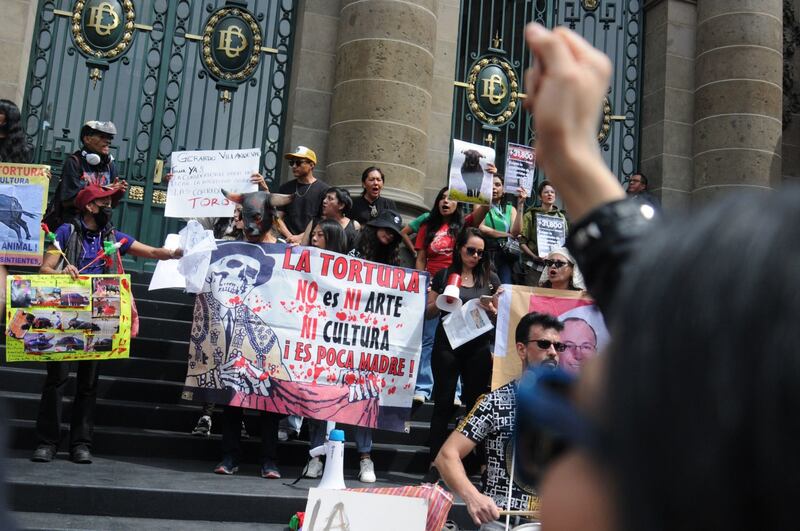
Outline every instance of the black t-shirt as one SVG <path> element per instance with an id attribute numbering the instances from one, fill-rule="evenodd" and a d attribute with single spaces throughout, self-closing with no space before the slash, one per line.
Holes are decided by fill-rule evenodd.
<path id="1" fill-rule="evenodd" d="M 494 271 L 490 272 L 488 281 L 481 287 L 469 287 L 461 286 L 459 292 L 459 297 L 463 304 L 484 295 L 493 295 L 501 284 L 498 276 Z M 492 336 L 492 330 L 475 338 L 453 350 L 470 350 L 478 348 L 489 348 L 489 344 Z M 443 293 L 447 285 L 447 279 L 449 275 L 449 268 L 445 268 L 435 274 L 431 283 L 431 290 L 439 294 Z M 450 345 L 440 319 L 436 333 L 442 336 L 437 339 Z M 442 320 L 449 312 L 441 311 Z"/>
<path id="2" fill-rule="evenodd" d="M 296 235 L 304 232 L 309 222 L 318 214 L 321 203 L 327 191 L 331 187 L 326 183 L 318 179 L 309 185 L 307 184 L 298 184 L 297 179 L 293 179 L 283 184 L 278 188 L 278 193 L 290 195 L 294 197 L 292 203 L 283 208 L 286 215 L 284 221 L 291 232 Z"/>
<path id="3" fill-rule="evenodd" d="M 376 217 L 382 210 L 397 210 L 396 203 L 392 200 L 379 196 L 374 203 L 369 203 L 362 195 L 354 199 L 352 207 L 348 216 L 363 225 Z M 375 216 L 372 215 L 372 207 L 375 206 Z"/>

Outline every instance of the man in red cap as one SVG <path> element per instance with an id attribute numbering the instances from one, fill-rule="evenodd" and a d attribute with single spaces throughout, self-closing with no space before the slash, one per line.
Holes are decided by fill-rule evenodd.
<path id="1" fill-rule="evenodd" d="M 122 244 L 119 249 L 120 255 L 128 253 L 134 256 L 162 260 L 178 258 L 184 253 L 179 249 L 155 248 L 137 241 L 133 237 L 115 230 L 111 222 L 112 204 L 117 202 L 124 192 L 119 187 L 105 187 L 90 183 L 77 193 L 74 203 L 80 213 L 69 222 L 58 227 L 55 236 L 68 261 L 64 260 L 60 253 L 46 253 L 39 273 L 46 274 L 67 273 L 74 279 L 80 274 L 99 274 L 116 272 L 116 268 L 109 266 L 104 259 L 89 265 L 103 248 L 103 242 L 108 241 Z M 42 393 L 37 424 L 38 445 L 32 457 L 35 462 L 50 462 L 57 451 L 59 443 L 63 393 L 68 381 L 70 363 L 66 362 L 46 362 L 47 374 Z M 91 442 L 94 423 L 93 418 L 98 378 L 97 361 L 79 361 L 76 377 L 76 395 L 73 403 L 70 436 L 70 459 L 77 463 L 91 464 Z"/>

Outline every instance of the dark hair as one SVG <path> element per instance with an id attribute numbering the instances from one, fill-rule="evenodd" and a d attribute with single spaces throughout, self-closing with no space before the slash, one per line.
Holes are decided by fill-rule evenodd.
<path id="1" fill-rule="evenodd" d="M 648 180 L 645 174 L 641 172 L 636 172 L 631 176 L 635 175 L 639 175 L 641 179 L 643 185 L 646 187 L 648 186 Z"/>
<path id="2" fill-rule="evenodd" d="M 505 208 L 507 203 L 507 193 L 503 192 L 500 197 L 499 204 L 502 208 Z M 495 178 L 500 180 L 502 186 L 504 183 L 504 178 L 501 174 L 497 173 L 496 173 L 492 175 L 492 184 Z"/>
<path id="3" fill-rule="evenodd" d="M 517 325 L 515 332 L 515 343 L 524 343 L 528 340 L 528 336 L 532 327 L 538 325 L 545 329 L 552 329 L 561 332 L 565 326 L 554 316 L 550 314 L 531 312 L 522 317 Z"/>
<path id="4" fill-rule="evenodd" d="M 385 245 L 377 238 L 377 231 L 382 228 L 368 225 L 364 225 L 361 230 L 356 244 L 355 249 L 359 256 L 363 259 L 389 265 L 398 265 L 399 261 L 399 245 L 402 240 L 402 238 L 390 229 L 383 228 L 387 232 L 394 234 L 394 239 L 389 245 Z"/>
<path id="5" fill-rule="evenodd" d="M 311 234 L 313 238 L 314 229 L 318 228 L 322 230 L 326 243 L 325 249 L 329 251 L 345 254 L 348 252 L 347 237 L 339 222 L 334 220 L 326 219 L 322 219 L 312 227 Z"/>
<path id="6" fill-rule="evenodd" d="M 537 188 L 537 197 L 540 197 L 545 186 L 550 186 L 554 188 L 555 191 L 555 188 L 549 180 L 546 179 L 541 182 Z"/>
<path id="7" fill-rule="evenodd" d="M 4 129 L 6 134 L 5 138 L 0 138 L 0 161 L 12 163 L 30 163 L 30 151 L 27 146 L 23 130 L 22 130 L 20 110 L 14 102 L 6 99 L 0 99 L 0 114 L 5 115 L 5 124 Z"/>
<path id="8" fill-rule="evenodd" d="M 466 227 L 458 234 L 453 252 L 453 258 L 452 263 L 448 268 L 447 276 L 452 273 L 460 274 L 463 267 L 460 252 L 461 248 L 465 246 L 470 238 L 477 237 L 486 242 L 484 235 L 476 227 Z M 487 253 L 485 251 L 483 255 L 473 270 L 474 287 L 482 287 L 488 283 L 491 267 L 490 260 Z"/>
<path id="9" fill-rule="evenodd" d="M 385 175 L 379 167 L 373 166 L 368 166 L 362 173 L 361 177 L 361 181 L 362 185 L 367 181 L 368 176 L 371 172 L 376 171 L 380 174 L 382 180 L 385 184 Z M 366 189 L 362 189 L 362 196 L 366 195 Z"/>
<path id="10" fill-rule="evenodd" d="M 430 211 L 430 216 L 424 223 L 426 227 L 425 248 L 429 246 L 434 238 L 437 230 L 446 222 L 439 209 L 439 204 L 450 187 L 443 187 L 437 195 Z M 450 217 L 448 233 L 455 238 L 459 233 L 463 225 L 463 215 L 457 206 L 454 212 Z"/>
<path id="11" fill-rule="evenodd" d="M 333 193 L 339 203 L 343 205 L 342 215 L 347 216 L 352 208 L 353 202 L 350 194 L 346 189 L 339 187 L 330 187 L 321 198 L 317 214 L 318 219 L 322 219 L 322 204 L 328 194 Z"/>
<path id="12" fill-rule="evenodd" d="M 746 193 L 732 196 L 707 206 L 690 218 L 677 217 L 639 242 L 609 313 L 612 342 L 605 360 L 600 421 L 608 420 L 605 431 L 608 470 L 614 476 L 621 530 L 699 530 L 704 529 L 789 531 L 797 528 L 796 500 L 800 491 L 800 453 L 796 450 L 800 432 L 796 414 L 800 406 L 800 326 L 800 289 L 796 280 L 800 266 L 800 190 L 787 186 L 769 197 L 769 208 Z M 770 273 L 741 275 L 741 256 L 747 256 L 747 271 Z"/>

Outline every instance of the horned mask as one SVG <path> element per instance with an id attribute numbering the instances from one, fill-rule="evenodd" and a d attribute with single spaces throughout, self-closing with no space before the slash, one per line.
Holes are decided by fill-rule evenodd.
<path id="1" fill-rule="evenodd" d="M 245 193 L 233 193 L 222 189 L 222 193 L 227 199 L 242 205 L 242 217 L 245 235 L 250 239 L 260 237 L 271 229 L 274 218 L 277 214 L 277 207 L 288 205 L 293 199 L 291 195 L 272 193 L 260 191 Z"/>

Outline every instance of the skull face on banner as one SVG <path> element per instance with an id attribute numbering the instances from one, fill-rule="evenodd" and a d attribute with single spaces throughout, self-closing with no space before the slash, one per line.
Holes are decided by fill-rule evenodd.
<path id="1" fill-rule="evenodd" d="M 222 189 L 222 193 L 227 199 L 242 205 L 242 217 L 245 235 L 248 241 L 256 242 L 260 240 L 263 235 L 271 229 L 274 218 L 277 214 L 276 207 L 288 205 L 294 197 L 284 194 L 277 194 L 261 191 L 246 193 L 233 193 Z"/>
<path id="2" fill-rule="evenodd" d="M 237 242 L 221 243 L 218 249 L 212 255 L 212 261 L 206 281 L 209 285 L 217 301 L 225 307 L 232 308 L 243 302 L 253 288 L 269 281 L 275 261 L 265 254 L 260 246 Z M 218 258 L 220 250 L 224 250 L 225 255 Z"/>

